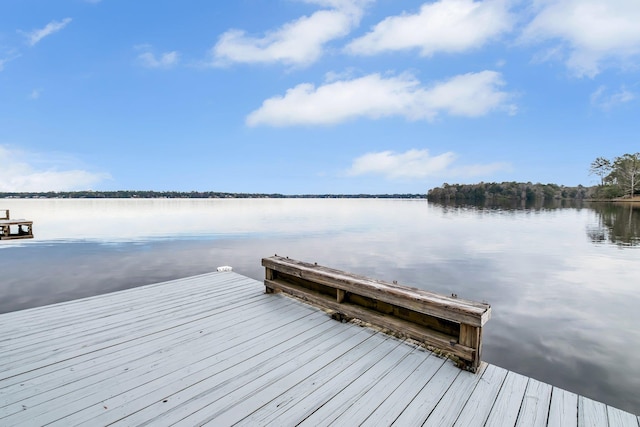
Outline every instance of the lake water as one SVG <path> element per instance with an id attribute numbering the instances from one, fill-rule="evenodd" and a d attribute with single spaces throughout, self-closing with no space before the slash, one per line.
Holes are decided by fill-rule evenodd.
<path id="1" fill-rule="evenodd" d="M 490 303 L 493 317 L 485 326 L 483 360 L 638 414 L 640 408 L 640 205 L 585 204 L 578 207 L 526 208 L 487 208 L 439 205 L 420 200 L 356 199 L 214 199 L 34 200 L 0 199 L 0 209 L 10 209 L 12 217 L 34 219 L 35 240 L 0 241 L 0 312 L 13 311 L 212 271 L 220 265 L 231 265 L 236 272 L 262 281 L 264 274 L 260 258 L 278 254 L 389 281 Z"/>

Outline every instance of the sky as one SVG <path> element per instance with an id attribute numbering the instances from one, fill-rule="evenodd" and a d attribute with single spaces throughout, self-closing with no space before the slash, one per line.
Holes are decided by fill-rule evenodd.
<path id="1" fill-rule="evenodd" d="M 2 0 L 0 7 L 0 191 L 141 190 L 303 194 L 422 193 L 441 184 L 519 181 L 594 186 L 599 178 L 589 174 L 589 164 L 598 157 L 610 158 L 640 151 L 640 0 L 236 0 L 232 1 Z"/>

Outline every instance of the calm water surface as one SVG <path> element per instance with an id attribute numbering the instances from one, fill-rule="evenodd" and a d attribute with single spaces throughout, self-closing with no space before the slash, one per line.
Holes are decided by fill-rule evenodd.
<path id="1" fill-rule="evenodd" d="M 262 281 L 261 257 L 277 254 L 425 289 L 491 303 L 494 315 L 485 328 L 483 360 L 632 412 L 640 414 L 640 245 L 640 207 L 594 204 L 577 207 L 498 209 L 436 205 L 422 200 L 349 199 L 65 200 L 0 200 L 0 209 L 11 209 L 12 217 L 34 219 L 35 240 L 0 241 L 0 312 L 7 312 L 212 271 L 219 265 L 232 265 L 237 272 Z"/>

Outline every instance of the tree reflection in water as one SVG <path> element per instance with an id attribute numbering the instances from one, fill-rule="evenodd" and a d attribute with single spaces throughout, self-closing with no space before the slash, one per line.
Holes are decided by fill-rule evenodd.
<path id="1" fill-rule="evenodd" d="M 632 203 L 594 203 L 589 206 L 597 213 L 597 223 L 587 227 L 587 234 L 593 243 L 611 243 L 620 246 L 640 246 L 640 204 Z"/>

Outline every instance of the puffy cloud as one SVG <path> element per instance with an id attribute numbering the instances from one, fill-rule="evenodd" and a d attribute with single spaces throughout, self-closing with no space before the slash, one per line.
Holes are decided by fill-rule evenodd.
<path id="1" fill-rule="evenodd" d="M 510 170 L 510 165 L 503 163 L 494 163 L 490 164 L 461 166 L 452 166 L 458 157 L 452 152 L 448 152 L 432 157 L 427 149 L 420 150 L 414 149 L 402 153 L 396 153 L 392 151 L 385 151 L 368 153 L 355 159 L 347 173 L 353 176 L 370 174 L 383 176 L 388 179 L 421 179 L 429 177 L 468 177 L 485 176 L 503 170 Z"/>
<path id="2" fill-rule="evenodd" d="M 514 20 L 508 8 L 508 2 L 504 0 L 487 0 L 483 1 L 463 0 L 442 0 L 432 3 L 425 3 L 417 14 L 407 14 L 389 17 L 377 24 L 372 31 L 348 44 L 346 49 L 349 53 L 370 55 L 382 52 L 417 48 L 424 57 L 439 52 L 460 52 L 479 47 L 502 34 L 511 30 Z"/>
<path id="3" fill-rule="evenodd" d="M 327 43 L 335 39 L 346 36 L 359 22 L 362 15 L 363 6 L 370 0 L 307 0 L 307 2 L 331 8 L 318 11 L 309 16 L 305 16 L 288 23 L 273 31 L 268 32 L 262 37 L 254 37 L 247 35 L 244 30 L 232 29 L 221 35 L 217 43 L 212 50 L 215 65 L 222 65 L 235 62 L 246 63 L 269 63 L 280 62 L 291 65 L 305 66 L 314 62 L 320 58 Z"/>
<path id="4" fill-rule="evenodd" d="M 173 51 L 164 53 L 157 57 L 151 52 L 147 52 L 141 53 L 138 58 L 144 66 L 151 68 L 169 68 L 176 65 L 179 60 L 179 54 L 177 51 Z"/>
<path id="5" fill-rule="evenodd" d="M 111 177 L 107 174 L 91 172 L 79 169 L 65 170 L 61 171 L 54 168 L 38 169 L 28 163 L 25 159 L 40 157 L 37 155 L 29 154 L 0 145 L 0 191 L 9 192 L 40 191 L 60 191 L 85 190 L 102 181 Z"/>
<path id="6" fill-rule="evenodd" d="M 594 77 L 605 67 L 613 65 L 624 65 L 640 53 L 640 3 L 636 0 L 537 0 L 534 5 L 536 14 L 532 21 L 526 26 L 521 37 L 522 41 L 532 43 L 549 41 L 558 43 L 550 49 L 554 57 L 561 53 L 568 67 L 578 76 Z"/>
<path id="7" fill-rule="evenodd" d="M 591 104 L 603 110 L 607 111 L 622 104 L 629 102 L 635 99 L 636 95 L 625 87 L 621 87 L 619 91 L 610 93 L 605 86 L 601 86 L 591 94 Z"/>
<path id="8" fill-rule="evenodd" d="M 371 174 L 382 175 L 390 179 L 405 178 L 422 178 L 440 173 L 447 169 L 456 158 L 455 154 L 451 152 L 447 152 L 437 156 L 430 156 L 428 150 L 419 150 L 413 149 L 403 153 L 396 153 L 392 151 L 375 152 L 362 155 L 354 160 L 351 167 L 348 172 L 349 175 L 358 175 Z"/>
<path id="9" fill-rule="evenodd" d="M 316 88 L 313 84 L 304 83 L 288 90 L 284 96 L 278 96 L 265 100 L 260 108 L 250 113 L 245 122 L 250 126 L 264 125 L 279 126 L 302 125 L 328 125 L 362 117 L 373 119 L 394 116 L 401 116 L 411 120 L 433 120 L 441 113 L 459 116 L 475 117 L 484 115 L 492 111 L 503 109 L 514 111 L 516 106 L 507 104 L 512 95 L 499 89 L 504 84 L 500 73 L 492 71 L 484 71 L 456 76 L 448 80 L 436 83 L 429 87 L 423 86 L 413 75 L 405 74 L 386 78 L 377 73 L 354 79 L 333 81 Z"/>
<path id="10" fill-rule="evenodd" d="M 61 21 L 52 21 L 43 28 L 34 30 L 30 32 L 24 33 L 28 40 L 28 45 L 33 46 L 45 37 L 55 33 L 61 30 L 73 20 L 70 18 L 66 18 Z"/>

